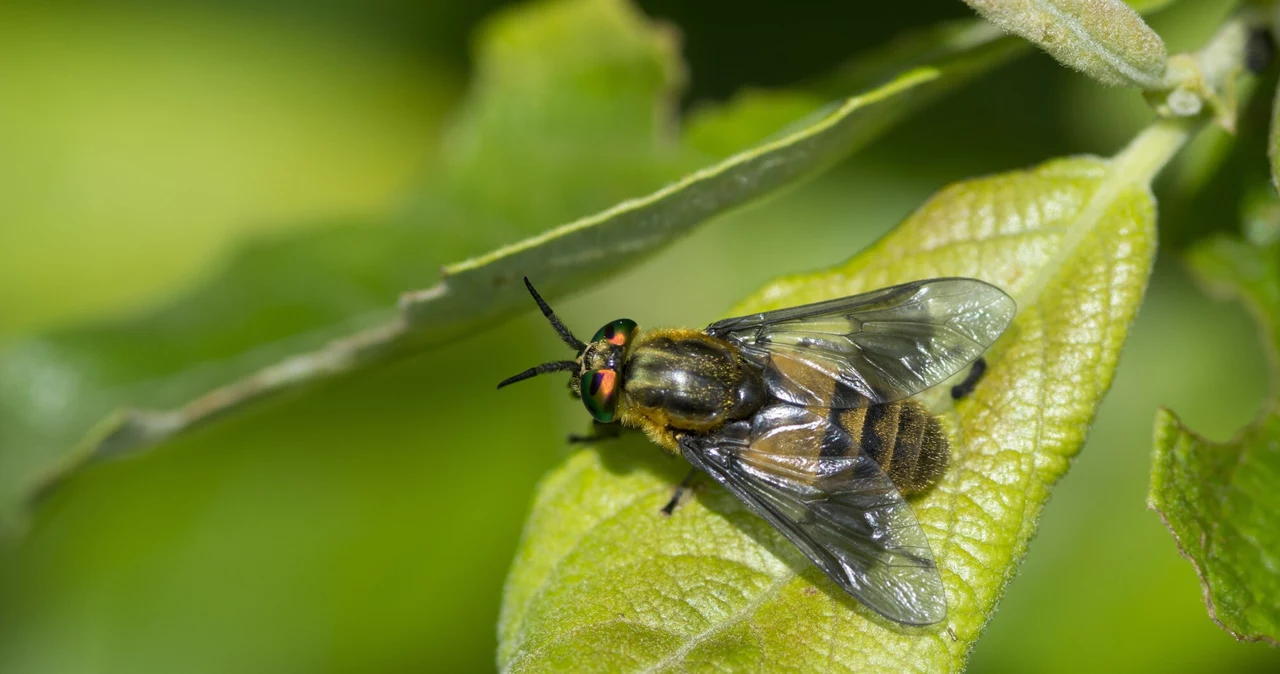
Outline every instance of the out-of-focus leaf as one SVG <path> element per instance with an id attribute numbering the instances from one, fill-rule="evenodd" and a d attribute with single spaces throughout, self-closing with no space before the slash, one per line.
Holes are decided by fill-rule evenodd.
<path id="1" fill-rule="evenodd" d="M 90 329 L 66 331 L 16 343 L 0 361 L 0 503 L 6 513 L 45 475 L 73 467 L 88 457 L 152 442 L 261 394 L 390 354 L 393 337 L 405 331 L 393 303 L 403 289 L 430 285 L 444 263 L 493 248 L 656 187 L 680 173 L 687 160 L 672 136 L 670 112 L 683 75 L 671 31 L 649 24 L 629 6 L 616 0 L 584 0 L 537 5 L 504 13 L 485 27 L 478 41 L 476 81 L 430 175 L 425 178 L 407 214 L 379 221 L 339 221 L 299 236 L 259 242 L 243 250 L 219 276 L 191 294 L 152 314 Z M 100 422 L 114 410 L 184 406 L 170 412 L 118 412 Z"/>
<path id="2" fill-rule="evenodd" d="M 920 68 L 907 73 L 883 87 L 846 100 L 795 131 L 693 173 L 645 197 L 625 201 L 605 211 L 444 269 L 442 283 L 429 289 L 404 295 L 400 300 L 407 331 L 416 340 L 439 340 L 478 320 L 505 316 L 530 304 L 518 279 L 524 274 L 536 279 L 553 296 L 598 279 L 682 234 L 707 219 L 782 188 L 829 165 L 879 133 L 902 114 L 911 96 L 943 77 L 937 69 Z"/>
<path id="3" fill-rule="evenodd" d="M 1155 12 L 1174 2 L 1176 0 L 1125 0 L 1126 4 L 1140 13 L 1147 14 Z"/>
<path id="4" fill-rule="evenodd" d="M 1238 137 L 1217 126 L 1210 126 L 1201 130 L 1188 146 L 1171 177 L 1171 190 L 1179 196 L 1186 195 L 1195 195 L 1209 182 L 1231 153 Z"/>
<path id="5" fill-rule="evenodd" d="M 1237 640 L 1264 640 L 1280 646 L 1280 412 L 1275 399 L 1275 387 L 1280 385 L 1280 335 L 1280 248 L 1255 246 L 1223 237 L 1199 245 L 1189 253 L 1193 269 L 1215 291 L 1241 299 L 1259 322 L 1269 360 L 1273 392 L 1260 417 L 1228 442 L 1211 442 L 1183 425 L 1174 413 L 1164 408 L 1156 416 L 1149 506 L 1158 511 L 1174 537 L 1183 556 L 1190 560 L 1201 580 L 1210 617 Z"/>
<path id="6" fill-rule="evenodd" d="M 1270 164 L 1272 185 L 1280 191 L 1280 87 L 1277 87 L 1277 91 L 1273 99 L 1271 115 L 1272 116 L 1267 150 Z"/>
<path id="7" fill-rule="evenodd" d="M 945 22 L 911 31 L 895 37 L 884 45 L 845 64 L 834 72 L 816 81 L 811 88 L 828 94 L 866 89 L 880 84 L 905 69 L 929 64 L 950 63 L 954 69 L 965 70 L 964 63 L 972 63 L 979 72 L 987 67 L 984 61 L 988 59 L 1003 60 L 1024 51 L 1026 42 L 1006 36 L 989 22 L 979 19 L 966 19 Z"/>
<path id="8" fill-rule="evenodd" d="M 1025 46 L 1023 42 L 1005 37 L 988 23 L 978 20 L 945 22 L 905 34 L 852 60 L 832 73 L 796 90 L 766 90 L 748 89 L 739 94 L 727 105 L 699 108 L 690 118 L 685 134 L 686 144 L 715 157 L 805 128 L 826 100 L 875 89 L 893 81 L 914 70 L 936 71 L 944 75 L 930 82 L 930 86 L 917 88 L 904 111 L 922 106 L 1019 55 Z"/>
<path id="9" fill-rule="evenodd" d="M 615 272 L 710 217 L 786 186 L 842 157 L 924 102 L 1000 60 L 998 52 L 912 69 L 878 88 L 845 100 L 773 135 L 771 139 L 648 194 L 524 240 L 523 236 L 654 187 L 702 161 L 713 161 L 731 150 L 722 143 L 700 143 L 696 138 L 759 138 L 776 130 L 777 116 L 753 116 L 745 109 L 704 117 L 686 145 L 672 138 L 669 97 L 681 78 L 670 31 L 648 24 L 621 0 L 570 0 L 510 11 L 488 26 L 481 41 L 476 83 L 432 174 L 403 216 L 387 223 L 346 223 L 306 237 L 257 246 L 243 253 L 217 281 L 161 312 L 114 327 L 64 333 L 18 344 L 0 366 L 0 507 L 8 507 L 88 460 L 145 447 L 279 391 L 430 346 L 531 306 L 517 279 L 528 274 L 551 297 Z M 432 270 L 450 256 L 493 251 L 443 268 L 442 281 L 424 291 L 403 294 L 398 313 L 384 304 L 400 289 L 426 286 Z"/>
<path id="10" fill-rule="evenodd" d="M 1134 86 L 1146 89 L 1157 89 L 1162 87 L 1167 54 L 1162 40 L 1142 19 L 1134 9 L 1120 0 L 964 0 L 992 23 L 1039 46 L 1061 63 L 1084 73 L 1105 84 Z"/>
<path id="11" fill-rule="evenodd" d="M 1247 192 L 1243 201 L 1241 228 L 1246 242 L 1264 248 L 1280 242 L 1280 197 L 1270 187 L 1260 183 Z"/>
<path id="12" fill-rule="evenodd" d="M 1036 168 L 959 183 L 943 190 L 876 245 L 832 270 L 780 279 L 732 310 L 736 315 L 833 298 L 935 275 L 980 277 L 1011 292 L 1021 308 L 1012 328 L 988 353 L 990 369 L 972 396 L 951 407 L 936 390 L 927 395 L 951 432 L 953 463 L 937 488 L 913 504 L 942 570 L 950 614 L 936 628 L 908 629 L 879 619 L 844 595 L 778 534 L 717 486 L 707 488 L 668 520 L 659 514 L 681 469 L 654 448 L 609 446 L 580 452 L 544 481 L 505 590 L 498 662 L 505 671 L 682 671 L 710 669 L 793 669 L 799 671 L 959 671 L 1027 546 L 1049 491 L 1082 444 L 1098 403 L 1108 388 L 1127 330 L 1143 295 L 1155 248 L 1155 211 L 1148 181 L 1186 138 L 1186 128 L 1165 123 L 1150 128 L 1114 159 L 1075 158 L 1052 161 Z"/>
<path id="13" fill-rule="evenodd" d="M 313 214 L 365 212 L 383 207 L 431 157 L 444 114 L 458 100 L 460 76 L 371 36 L 315 21 L 254 21 L 261 15 L 245 3 L 76 3 L 72 6 L 20 1 L 0 3 L 0 261 L 0 342 L 152 305 L 202 281 L 225 258 L 233 241 L 306 226 Z"/>

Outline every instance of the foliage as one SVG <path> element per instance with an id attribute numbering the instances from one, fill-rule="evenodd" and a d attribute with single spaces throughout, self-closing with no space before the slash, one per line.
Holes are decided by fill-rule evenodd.
<path id="1" fill-rule="evenodd" d="M 1280 419 L 1273 394 L 1256 421 L 1227 443 L 1210 442 L 1184 425 L 1166 408 L 1157 413 L 1149 504 L 1161 514 L 1184 556 L 1193 563 L 1204 587 L 1205 599 L 1213 620 L 1238 639 L 1280 642 L 1280 529 Z M 1280 358 L 1277 327 L 1280 316 L 1280 259 L 1274 246 L 1257 246 L 1222 238 L 1201 243 L 1189 255 L 1195 271 L 1216 290 L 1244 301 L 1261 326 L 1274 388 L 1280 380 L 1277 369 Z"/>
<path id="2" fill-rule="evenodd" d="M 1150 29 L 1134 9 L 1121 0 L 966 0 L 972 7 L 993 23 L 1040 46 L 1064 64 L 1079 70 L 1105 84 L 1133 86 L 1150 89 L 1160 88 L 1168 59 L 1165 46 L 1159 35 Z"/>
<path id="3" fill-rule="evenodd" d="M 663 30 L 629 31 L 631 9 L 606 2 L 592 8 L 561 6 L 536 25 L 513 16 L 490 25 L 475 87 L 449 134 L 438 170 L 413 196 L 409 214 L 386 221 L 338 221 L 314 227 L 303 237 L 260 243 L 241 253 L 217 278 L 173 304 L 138 319 L 28 339 L 12 347 L 0 365 L 0 495 L 11 525 L 15 509 L 52 478 L 98 455 L 112 455 L 152 443 L 269 393 L 394 356 L 412 333 L 455 334 L 476 320 L 458 309 L 446 322 L 420 310 L 414 331 L 394 311 L 393 300 L 404 289 L 426 285 L 434 270 L 452 258 L 485 250 L 516 236 L 533 234 L 584 209 L 602 207 L 674 176 L 683 160 L 665 125 L 681 76 L 672 36 Z M 555 31 L 584 21 L 592 26 L 577 43 L 559 40 Z M 495 165 L 514 171 L 537 164 L 526 181 L 510 181 Z M 561 161 L 546 166 L 543 148 L 553 142 Z M 600 53 L 599 59 L 580 59 L 582 52 Z M 483 303 L 469 303 L 483 316 Z"/>
<path id="4" fill-rule="evenodd" d="M 619 468 L 609 446 L 581 453 L 544 483 L 507 589 L 499 664 L 509 671 L 579 671 L 607 661 L 618 670 L 686 671 L 710 668 L 720 661 L 751 669 L 946 671 L 960 668 L 1030 539 L 1047 494 L 1082 444 L 1097 405 L 1107 388 L 1130 322 L 1142 298 L 1155 249 L 1154 207 L 1146 181 L 1180 143 L 1183 131 L 1156 127 L 1114 160 L 1072 159 L 1050 162 L 1035 169 L 966 182 L 944 189 L 882 241 L 836 269 L 779 280 L 730 312 L 742 314 L 839 297 L 918 278 L 957 276 L 979 277 L 1010 291 L 1020 304 L 1017 322 L 992 351 L 993 366 L 972 396 L 946 413 L 956 457 L 938 488 L 913 505 L 934 547 L 948 590 L 949 618 L 937 627 L 908 631 L 862 611 L 774 533 L 717 488 L 667 522 L 658 513 L 669 492 L 670 472 Z"/>
<path id="5" fill-rule="evenodd" d="M 489 27 L 474 90 L 452 130 L 440 173 L 416 194 L 406 216 L 391 223 L 344 223 L 305 239 L 246 252 L 218 280 L 177 303 L 131 323 L 52 335 L 18 344 L 0 365 L 4 385 L 0 390 L 0 512 L 12 526 L 29 500 L 87 462 L 139 450 L 284 390 L 364 368 L 448 341 L 528 307 L 519 276 L 531 275 L 551 298 L 623 268 L 713 217 L 793 183 L 857 149 L 915 107 L 1002 60 L 1010 49 L 977 41 L 874 89 L 812 114 L 807 122 L 638 198 L 443 268 L 440 281 L 428 289 L 401 293 L 397 312 L 383 304 L 399 289 L 420 283 L 427 250 L 442 264 L 448 251 L 475 251 L 494 236 L 537 232 L 558 220 L 653 185 L 681 167 L 725 153 L 723 136 L 757 138 L 778 128 L 758 103 L 702 116 L 685 147 L 667 138 L 670 99 L 680 80 L 671 33 L 656 25 L 642 26 L 629 6 L 612 0 L 557 4 L 510 14 Z M 792 98 L 787 110 L 815 106 L 811 100 Z M 77 369 L 76 363 L 103 363 L 104 367 Z M 517 183 L 508 179 L 509 171 L 528 177 Z"/>
<path id="6" fill-rule="evenodd" d="M 455 653 L 492 650 L 491 614 L 533 480 L 559 459 L 561 382 L 490 400 L 492 382 L 550 349 L 544 323 L 512 317 L 531 308 L 516 279 L 529 274 L 567 319 L 583 311 L 555 300 L 600 283 L 592 305 L 640 306 L 662 321 L 706 322 L 747 288 L 785 269 L 827 267 L 769 282 L 728 315 L 824 299 L 932 275 L 982 277 L 1014 293 L 1021 309 L 1013 328 L 987 355 L 992 367 L 972 397 L 954 404 L 938 388 L 922 397 L 942 415 L 956 451 L 943 484 L 913 503 L 944 572 L 949 618 L 936 628 L 905 629 L 876 618 L 837 591 L 787 543 L 718 488 L 704 482 L 669 521 L 656 514 L 684 470 L 641 441 L 575 452 L 543 480 L 501 599 L 497 657 L 504 670 L 756 669 L 953 671 L 964 667 L 1038 530 L 1044 503 L 1089 436 L 1140 305 L 1159 304 L 1157 288 L 1146 292 L 1156 250 L 1157 210 L 1151 182 L 1184 143 L 1211 122 L 1233 131 L 1250 42 L 1273 27 L 1273 2 L 1254 2 L 1205 26 L 1185 54 L 1176 34 L 1151 28 L 1138 13 L 1193 5 L 1165 1 L 971 0 L 983 17 L 918 27 L 832 72 L 785 89 L 747 89 L 726 104 L 700 103 L 681 119 L 676 97 L 689 82 L 674 29 L 621 0 L 541 0 L 496 13 L 480 29 L 472 82 L 425 173 L 383 214 L 306 221 L 240 249 L 222 269 L 158 309 L 19 339 L 0 352 L 0 519 L 11 525 L 34 513 L 33 525 L 0 553 L 0 669 L 74 671 L 100 656 L 126 669 L 397 670 L 422 659 L 441 669 L 464 669 Z M 1232 634 L 1275 639 L 1273 510 L 1269 415 L 1226 445 L 1202 440 L 1165 411 L 1159 416 L 1151 498 L 1204 579 L 1212 613 Z M 1022 95 L 1023 65 L 1000 82 L 976 78 L 1028 51 L 1028 42 L 1100 83 L 1137 87 L 1156 116 L 1112 159 L 1070 155 L 1100 136 L 1048 133 L 1062 101 Z M 1220 215 L 1224 205 L 1200 191 L 1252 159 L 1206 132 L 1183 158 L 1172 193 Z M 1084 86 L 1071 90 L 1070 127 L 1120 133 L 1125 123 Z M 877 222 L 895 219 L 944 181 L 950 183 L 875 244 L 833 267 L 869 239 Z M 1037 167 L 955 182 L 1009 156 Z M 957 89 L 961 94 L 897 135 L 888 130 Z M 1218 274 L 1247 294 L 1267 293 L 1271 279 Z M 1192 249 L 1202 271 L 1213 251 L 1268 256 L 1219 242 Z M 78 648 L 49 648 L 48 634 L 91 633 Z M 862 163 L 792 189 L 856 152 Z M 163 617 L 164 628 L 113 620 L 128 612 Z M 1044 623 L 1074 615 L 1062 602 L 1035 612 Z M 1161 371 L 1160 357 L 1137 354 L 1137 372 Z M 858 8 L 869 17 L 904 13 L 888 5 Z M 1088 583 L 1066 568 L 1062 587 Z M 739 207 L 791 192 L 755 211 Z M 1203 237 L 1203 224 L 1191 223 L 1184 238 Z M 687 235 L 691 242 L 643 262 Z"/>

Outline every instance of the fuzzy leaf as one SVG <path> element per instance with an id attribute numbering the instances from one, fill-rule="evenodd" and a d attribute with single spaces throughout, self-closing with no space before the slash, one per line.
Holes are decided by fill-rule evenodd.
<path id="1" fill-rule="evenodd" d="M 1258 419 L 1227 442 L 1210 442 L 1185 426 L 1167 408 L 1158 411 L 1148 505 L 1159 512 L 1177 543 L 1180 551 L 1193 565 L 1202 583 L 1210 618 L 1237 639 L 1280 644 L 1280 411 L 1274 393 L 1280 382 L 1280 248 L 1255 246 L 1222 237 L 1196 246 L 1189 254 L 1193 269 L 1214 291 L 1241 299 L 1260 324 L 1271 371 L 1273 393 Z"/>
<path id="2" fill-rule="evenodd" d="M 964 0 L 975 10 L 992 23 L 1039 46 L 1061 63 L 1084 73 L 1105 84 L 1134 86 L 1146 89 L 1161 89 L 1167 55 L 1163 41 L 1142 19 L 1134 9 L 1120 0 Z"/>
<path id="3" fill-rule="evenodd" d="M 668 128 L 672 94 L 681 77 L 671 32 L 647 22 L 622 0 L 563 0 L 511 10 L 489 24 L 482 36 L 476 82 L 442 153 L 442 167 L 431 175 L 404 217 L 390 223 L 343 223 L 300 239 L 257 246 L 245 252 L 212 284 L 151 315 L 112 326 L 64 332 L 19 343 L 0 362 L 0 517 L 7 520 L 35 492 L 93 459 L 139 450 L 289 388 L 369 366 L 438 344 L 531 307 L 518 278 L 528 274 L 549 298 L 615 273 L 714 216 L 785 187 L 849 154 L 914 109 L 1013 53 L 977 39 L 939 51 L 936 63 L 912 69 L 880 86 L 822 110 L 810 97 L 778 96 L 788 103 L 760 115 L 759 98 L 699 115 L 683 142 L 676 143 Z M 402 295 L 398 312 L 389 305 L 399 289 L 426 286 L 449 257 L 469 255 L 467 261 L 445 266 L 439 284 Z M 711 164 L 640 198 L 627 200 L 704 163 Z M 781 112 L 807 116 L 778 133 Z M 614 203 L 613 207 L 544 232 L 553 225 Z M 760 143 L 743 152 L 741 142 Z"/>
<path id="4" fill-rule="evenodd" d="M 953 407 L 939 388 L 924 394 L 950 430 L 954 461 L 939 486 L 914 504 L 944 575 L 949 611 L 946 621 L 932 628 L 908 629 L 879 619 L 844 595 L 779 535 L 718 487 L 706 483 L 667 520 L 658 513 L 684 468 L 641 440 L 578 452 L 542 484 L 505 590 L 498 661 L 503 671 L 689 671 L 754 669 L 808 671 L 959 671 L 1027 546 L 1052 484 L 1061 477 L 1080 448 L 1101 397 L 1107 391 L 1129 324 L 1143 296 L 1155 249 L 1155 212 L 1148 180 L 1185 138 L 1185 131 L 1159 125 L 1147 131 L 1116 159 L 1074 158 L 1048 162 L 1037 168 L 963 182 L 944 189 L 877 244 L 835 269 L 777 280 L 732 310 L 740 314 L 838 297 L 915 279 L 939 276 L 972 276 L 994 283 L 1015 295 L 1021 310 L 1012 327 L 987 355 L 991 367 L 973 395 Z"/>

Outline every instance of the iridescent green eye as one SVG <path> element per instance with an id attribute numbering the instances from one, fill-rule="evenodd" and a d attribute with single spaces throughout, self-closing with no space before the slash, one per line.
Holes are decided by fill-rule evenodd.
<path id="1" fill-rule="evenodd" d="M 618 398 L 618 380 L 617 373 L 613 370 L 591 370 L 583 373 L 580 380 L 580 387 L 581 397 L 585 406 L 595 420 L 601 423 L 613 423 L 616 414 Z"/>
<path id="2" fill-rule="evenodd" d="M 603 326 L 595 335 L 591 341 L 596 342 L 605 340 L 617 346 L 624 346 L 631 341 L 638 329 L 637 322 L 626 318 L 616 320 Z"/>

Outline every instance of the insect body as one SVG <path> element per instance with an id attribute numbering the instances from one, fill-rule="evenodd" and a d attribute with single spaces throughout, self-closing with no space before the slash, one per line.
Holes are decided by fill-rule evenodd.
<path id="1" fill-rule="evenodd" d="M 621 391 L 619 419 L 623 425 L 643 429 L 654 441 L 673 452 L 679 452 L 678 438 L 682 432 L 706 433 L 721 427 L 729 421 L 747 418 L 758 410 L 765 398 L 765 390 L 759 374 L 741 360 L 734 346 L 725 340 L 692 330 L 677 329 L 656 331 L 639 335 L 624 364 L 625 385 Z"/>
<path id="2" fill-rule="evenodd" d="M 658 444 L 707 473 L 783 533 L 842 589 L 879 614 L 903 624 L 930 625 L 945 618 L 946 604 L 940 576 L 925 536 L 903 495 L 918 494 L 932 487 L 946 470 L 948 439 L 938 419 L 910 396 L 946 380 L 972 362 L 1007 328 L 1017 310 L 1012 298 L 993 286 L 971 278 L 947 278 L 919 281 L 834 300 L 719 321 L 702 330 L 664 329 L 642 332 L 633 320 L 619 319 L 603 326 L 588 344 L 571 335 L 526 279 L 526 286 L 563 340 L 578 351 L 577 359 L 542 364 L 503 381 L 498 388 L 548 371 L 572 371 L 570 386 L 597 422 L 641 429 Z"/>

